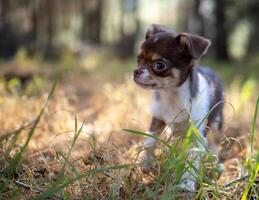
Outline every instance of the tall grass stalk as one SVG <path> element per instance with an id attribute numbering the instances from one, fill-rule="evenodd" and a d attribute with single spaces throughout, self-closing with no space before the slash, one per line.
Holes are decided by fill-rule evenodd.
<path id="1" fill-rule="evenodd" d="M 75 117 L 75 128 L 73 140 L 71 145 L 66 156 L 66 159 L 65 160 L 61 171 L 63 172 L 67 164 L 67 160 L 68 161 L 73 148 L 80 134 L 81 133 L 84 126 L 84 123 L 82 123 L 81 127 L 80 127 L 78 131 L 77 129 L 78 124 L 77 120 L 77 117 Z"/>
<path id="2" fill-rule="evenodd" d="M 250 137 L 250 159 L 248 160 L 248 164 L 250 168 L 249 171 L 250 175 L 249 180 L 246 186 L 242 196 L 241 200 L 251 199 L 252 192 L 251 191 L 253 190 L 255 181 L 259 172 L 259 159 L 255 159 L 255 162 L 253 163 L 252 159 L 253 154 L 254 136 L 256 128 L 256 121 L 258 112 L 259 102 L 259 95 L 256 102 L 256 105 L 253 120 L 251 128 Z"/>
<path id="3" fill-rule="evenodd" d="M 256 102 L 255 112 L 254 113 L 253 120 L 250 132 L 250 154 L 252 157 L 253 152 L 254 136 L 256 128 L 256 121 L 258 113 L 259 101 L 259 95 Z"/>
<path id="4" fill-rule="evenodd" d="M 139 131 L 128 129 L 123 129 L 124 131 L 134 135 L 142 136 L 143 138 L 143 136 L 146 137 L 150 137 L 156 140 L 164 145 L 169 148 L 171 148 L 171 146 L 166 142 L 160 139 L 160 138 L 150 134 Z"/>

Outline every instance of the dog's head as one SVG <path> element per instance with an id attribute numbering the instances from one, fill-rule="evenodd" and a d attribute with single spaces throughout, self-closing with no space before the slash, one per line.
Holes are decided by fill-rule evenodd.
<path id="1" fill-rule="evenodd" d="M 155 89 L 173 87 L 177 87 L 183 83 L 186 79 L 190 71 L 194 64 L 194 62 L 207 52 L 207 50 L 210 45 L 210 41 L 202 37 L 186 33 L 177 34 L 173 31 L 166 27 L 159 25 L 151 25 L 146 34 L 145 40 L 141 46 L 139 53 L 137 57 L 137 68 L 134 72 L 133 76 L 136 83 L 141 86 L 145 88 Z"/>

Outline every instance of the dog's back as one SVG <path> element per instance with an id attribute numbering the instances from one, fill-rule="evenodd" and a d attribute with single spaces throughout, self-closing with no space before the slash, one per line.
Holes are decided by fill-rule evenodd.
<path id="1" fill-rule="evenodd" d="M 223 120 L 223 100 L 224 102 L 223 87 L 222 82 L 215 72 L 209 68 L 205 67 L 200 67 L 200 65 L 197 69 L 198 73 L 202 74 L 206 79 L 208 82 L 210 89 L 210 109 L 209 113 L 207 126 L 210 128 L 216 129 L 220 130 L 222 126 Z"/>

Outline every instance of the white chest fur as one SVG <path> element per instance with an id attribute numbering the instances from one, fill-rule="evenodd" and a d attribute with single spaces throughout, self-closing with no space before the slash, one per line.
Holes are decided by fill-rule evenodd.
<path id="1" fill-rule="evenodd" d="M 151 111 L 153 115 L 157 118 L 162 120 L 168 125 L 172 125 L 177 123 L 181 123 L 185 122 L 189 120 L 194 123 L 198 126 L 206 116 L 209 111 L 210 93 L 209 86 L 207 80 L 200 74 L 198 74 L 198 89 L 197 93 L 195 97 L 191 97 L 190 86 L 190 79 L 188 78 L 180 87 L 176 88 L 165 89 L 156 91 L 153 97 Z M 203 127 L 203 123 L 201 127 Z"/>

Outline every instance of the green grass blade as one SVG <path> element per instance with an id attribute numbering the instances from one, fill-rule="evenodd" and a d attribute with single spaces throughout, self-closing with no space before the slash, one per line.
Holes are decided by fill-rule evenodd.
<path id="1" fill-rule="evenodd" d="M 79 130 L 77 132 L 77 119 L 75 116 L 75 131 L 72 143 L 68 151 L 64 164 L 61 171 L 63 172 L 67 164 L 67 160 L 69 160 L 70 155 L 72 152 L 72 150 L 80 134 L 81 133 L 84 126 L 84 121 L 82 124 Z"/>
<path id="2" fill-rule="evenodd" d="M 259 165 L 258 160 L 256 160 L 254 165 L 252 165 L 252 168 L 248 184 L 246 186 L 243 194 L 241 200 L 245 200 L 250 198 L 248 197 L 250 189 L 252 188 L 254 184 L 259 171 Z M 250 154 L 251 158 L 248 160 L 250 161 L 252 160 L 254 137 L 256 126 L 256 121 L 258 112 L 259 102 L 259 98 L 258 96 L 256 103 L 255 111 L 254 114 L 253 121 L 251 129 L 250 138 Z"/>
<path id="3" fill-rule="evenodd" d="M 182 151 L 186 152 L 189 147 L 190 142 L 192 133 L 193 133 L 193 125 L 190 125 L 187 132 L 182 144 Z"/>
<path id="4" fill-rule="evenodd" d="M 186 151 L 189 147 L 189 145 L 191 142 L 196 143 L 194 142 L 198 143 L 197 142 L 200 144 L 197 144 L 199 148 L 201 146 L 199 145 L 204 145 L 203 146 L 208 152 L 208 149 L 206 143 L 201 135 L 200 131 L 197 129 L 195 125 L 191 124 L 190 123 L 189 129 L 188 127 L 187 133 L 183 141 L 182 147 L 183 151 Z M 191 140 L 192 138 L 192 142 Z"/>
<path id="5" fill-rule="evenodd" d="M 245 188 L 245 190 L 242 196 L 241 200 L 251 199 L 248 197 L 250 189 L 252 188 L 254 184 L 259 171 L 259 163 L 255 163 L 254 167 L 253 168 L 252 174 L 250 176 L 249 181 Z"/>
<path id="6" fill-rule="evenodd" d="M 150 137 L 158 141 L 166 146 L 166 147 L 171 148 L 171 147 L 168 143 L 153 135 L 146 133 L 134 130 L 128 129 L 123 129 L 123 131 L 130 133 L 134 135 L 142 136 L 146 137 Z"/>
<path id="7" fill-rule="evenodd" d="M 250 153 L 252 157 L 253 149 L 254 137 L 256 126 L 256 121 L 258 112 L 259 102 L 259 95 L 256 102 L 255 112 L 254 113 L 253 121 L 250 133 L 250 150 L 251 152 Z"/>

